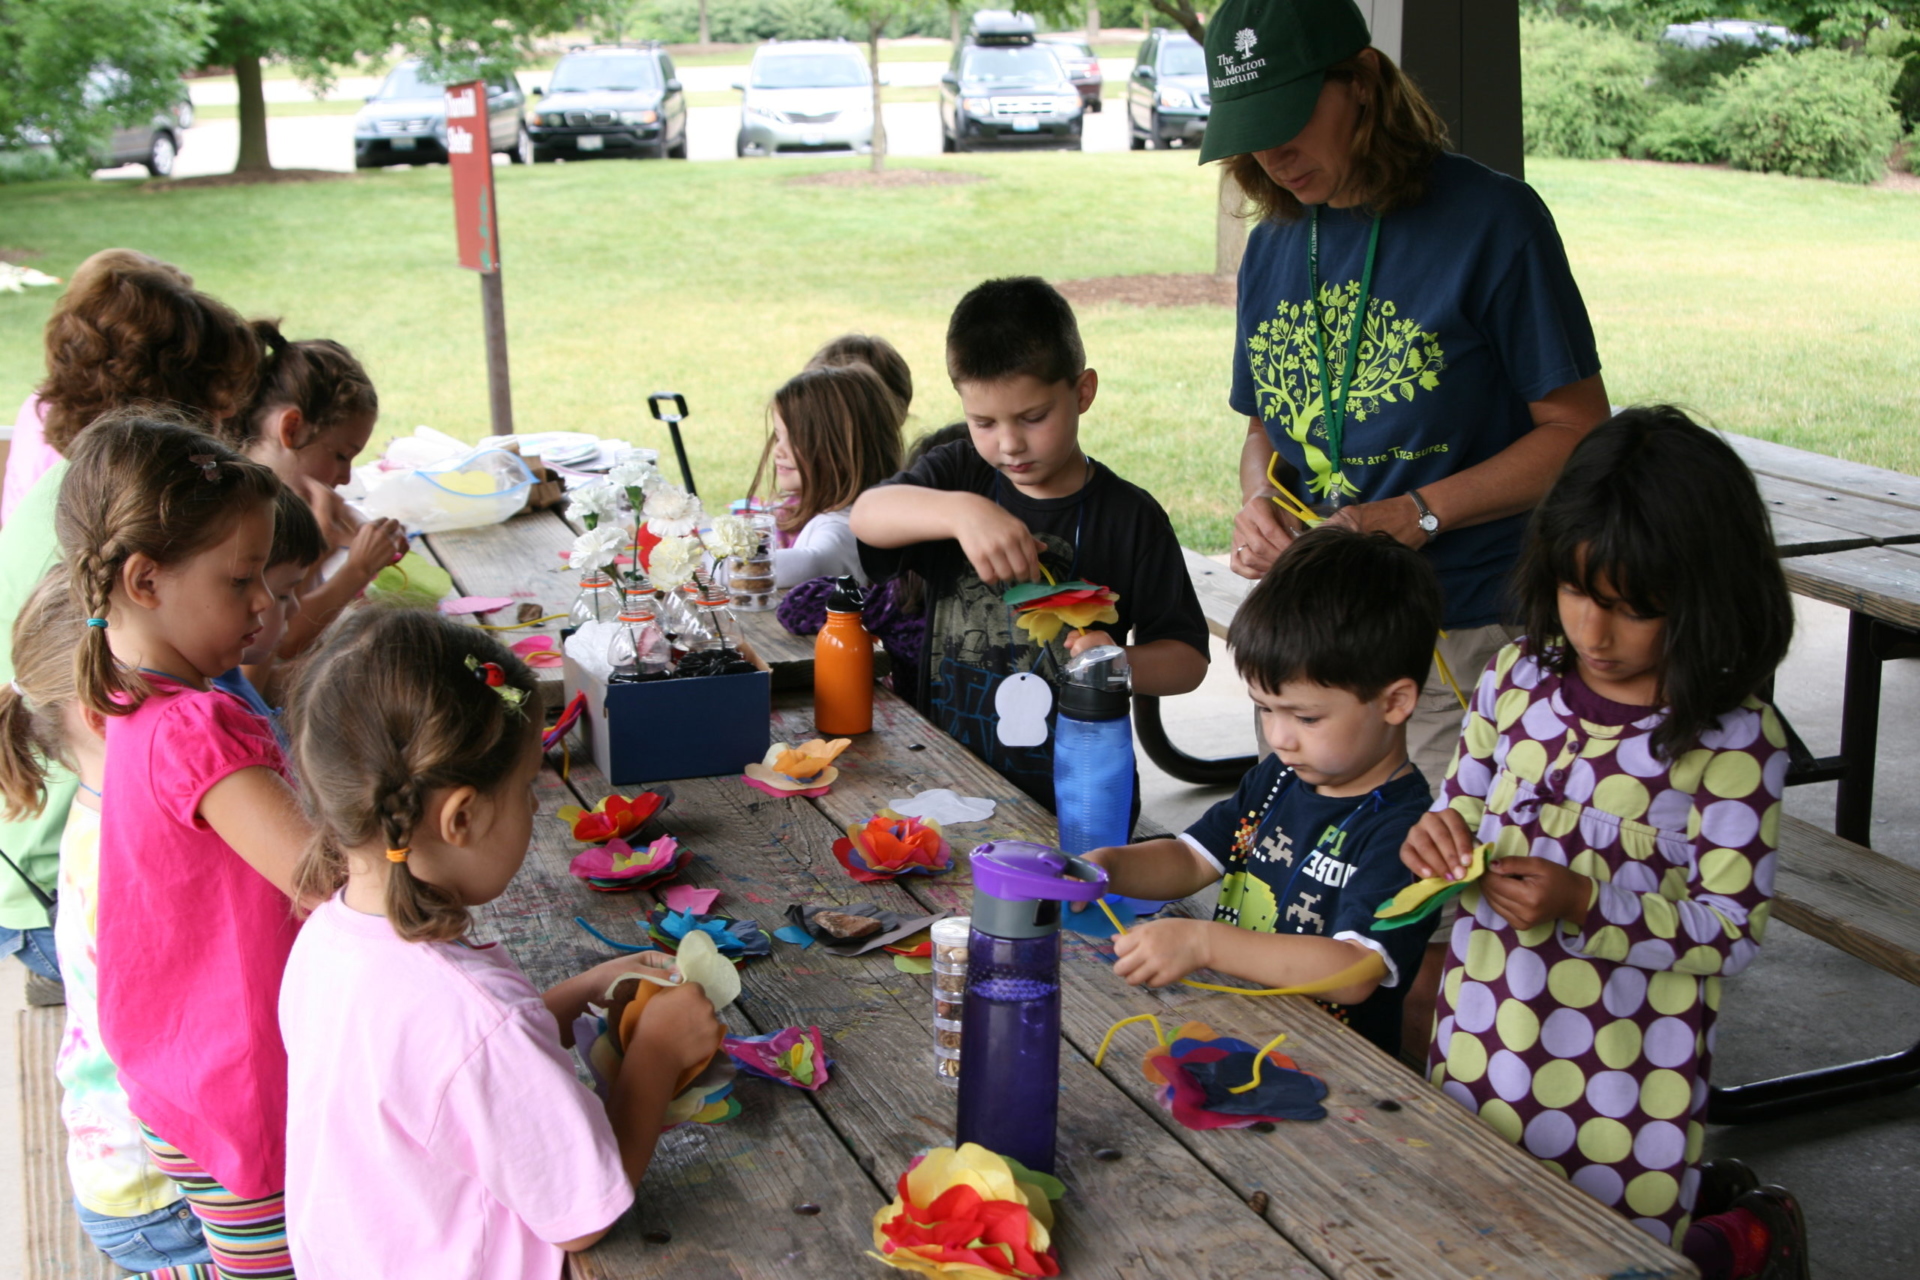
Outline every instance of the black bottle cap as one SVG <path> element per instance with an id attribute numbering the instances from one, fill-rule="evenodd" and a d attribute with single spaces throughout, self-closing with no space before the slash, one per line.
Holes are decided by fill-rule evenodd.
<path id="1" fill-rule="evenodd" d="M 830 612 L 859 613 L 863 611 L 866 600 L 865 593 L 852 575 L 838 577 L 835 581 L 835 587 L 828 600 L 826 607 Z"/>

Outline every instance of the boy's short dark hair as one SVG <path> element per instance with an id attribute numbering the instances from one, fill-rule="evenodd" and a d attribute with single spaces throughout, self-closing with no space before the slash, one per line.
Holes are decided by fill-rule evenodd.
<path id="1" fill-rule="evenodd" d="M 283 484 L 275 498 L 274 510 L 275 522 L 267 569 L 291 564 L 310 567 L 325 558 L 329 549 L 316 519 L 305 501 Z"/>
<path id="2" fill-rule="evenodd" d="M 1443 617 L 1439 581 L 1424 556 L 1383 533 L 1368 534 L 1324 526 L 1301 535 L 1241 604 L 1227 636 L 1239 676 L 1271 692 L 1299 679 L 1346 690 L 1367 701 L 1403 677 L 1424 686 Z"/>
<path id="3" fill-rule="evenodd" d="M 1037 276 L 990 279 L 967 293 L 955 308 L 949 323 L 946 344 L 949 376 L 955 383 L 998 381 L 1028 374 L 1048 384 L 1075 381 L 1087 367 L 1084 349 L 1071 305 L 1057 290 Z"/>

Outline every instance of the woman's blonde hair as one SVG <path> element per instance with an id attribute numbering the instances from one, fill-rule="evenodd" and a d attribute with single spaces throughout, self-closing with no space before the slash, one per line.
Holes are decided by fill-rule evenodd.
<path id="1" fill-rule="evenodd" d="M 141 553 L 163 566 L 176 564 L 223 540 L 248 508 L 272 504 L 282 485 L 272 472 L 191 425 L 141 410 L 122 410 L 101 418 L 78 437 L 59 495 L 55 523 L 73 601 L 86 625 L 72 656 L 76 693 L 85 707 L 104 715 L 130 715 L 150 691 L 144 679 L 120 667 L 113 656 L 104 625 L 112 592 L 129 557 Z"/>
<path id="2" fill-rule="evenodd" d="M 1417 204 L 1424 197 L 1432 164 L 1448 144 L 1446 124 L 1410 78 L 1379 50 L 1369 48 L 1326 69 L 1326 79 L 1352 84 L 1358 113 L 1350 148 L 1350 168 L 1342 196 L 1353 199 L 1365 213 L 1382 215 Z M 1304 215 L 1301 202 L 1266 173 L 1253 152 L 1227 158 L 1224 163 L 1245 194 L 1250 213 L 1260 221 L 1292 222 Z"/>
<path id="3" fill-rule="evenodd" d="M 430 611 L 367 609 L 350 614 L 329 633 L 290 692 L 287 714 L 292 756 L 315 834 L 296 871 L 296 894 L 303 899 L 330 896 L 346 880 L 345 850 L 384 841 L 389 850 L 410 848 L 433 791 L 470 786 L 483 794 L 495 793 L 523 760 L 544 723 L 540 690 L 527 665 L 491 636 Z M 470 926 L 467 905 L 451 892 L 414 875 L 407 861 L 392 862 L 384 905 L 396 934 L 409 941 L 454 941 Z M 500 684 L 489 685 L 489 666 L 499 673 Z"/>
<path id="4" fill-rule="evenodd" d="M 12 641 L 14 672 L 10 686 L 0 686 L 0 800 L 4 800 L 3 818 L 12 822 L 36 815 L 44 808 L 47 761 L 72 764 L 63 713 L 75 696 L 73 655 L 80 642 L 81 616 L 72 601 L 65 569 L 57 564 L 42 578 L 15 619 Z"/>
<path id="5" fill-rule="evenodd" d="M 109 248 L 82 262 L 48 320 L 45 332 L 46 378 L 36 390 L 44 405 L 46 442 L 64 455 L 90 424 L 109 410 L 149 404 L 217 420 L 237 414 L 252 398 L 259 372 L 261 346 L 253 329 L 224 303 L 193 288 L 191 278 L 172 265 L 132 250 Z"/>
<path id="6" fill-rule="evenodd" d="M 781 510 L 780 528 L 795 532 L 818 514 L 848 507 L 863 492 L 898 472 L 901 460 L 901 427 L 905 408 L 873 368 L 863 364 L 804 369 L 776 391 L 768 412 L 777 414 L 786 427 L 790 450 L 802 484 L 796 500 Z M 771 430 L 749 491 L 759 493 L 762 478 L 767 474 L 775 441 Z"/>

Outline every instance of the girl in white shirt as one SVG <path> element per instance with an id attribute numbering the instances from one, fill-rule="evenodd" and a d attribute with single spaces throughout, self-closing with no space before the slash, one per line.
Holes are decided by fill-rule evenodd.
<path id="1" fill-rule="evenodd" d="M 849 519 L 850 506 L 860 493 L 896 473 L 901 463 L 900 429 L 906 407 L 870 365 L 852 365 L 810 368 L 793 377 L 775 393 L 769 412 L 771 433 L 759 474 L 771 460 L 775 486 L 784 499 L 778 519 L 781 530 L 794 536 L 792 546 L 774 551 L 775 587 L 785 589 L 815 578 L 851 575 L 866 585 Z"/>

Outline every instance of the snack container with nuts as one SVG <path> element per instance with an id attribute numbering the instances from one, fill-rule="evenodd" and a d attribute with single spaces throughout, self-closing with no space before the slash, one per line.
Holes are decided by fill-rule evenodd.
<path id="1" fill-rule="evenodd" d="M 933 953 L 934 1058 L 936 1073 L 943 1083 L 958 1086 L 962 1035 L 962 1017 L 969 947 L 970 917 L 960 916 L 937 921 L 930 930 Z"/>

